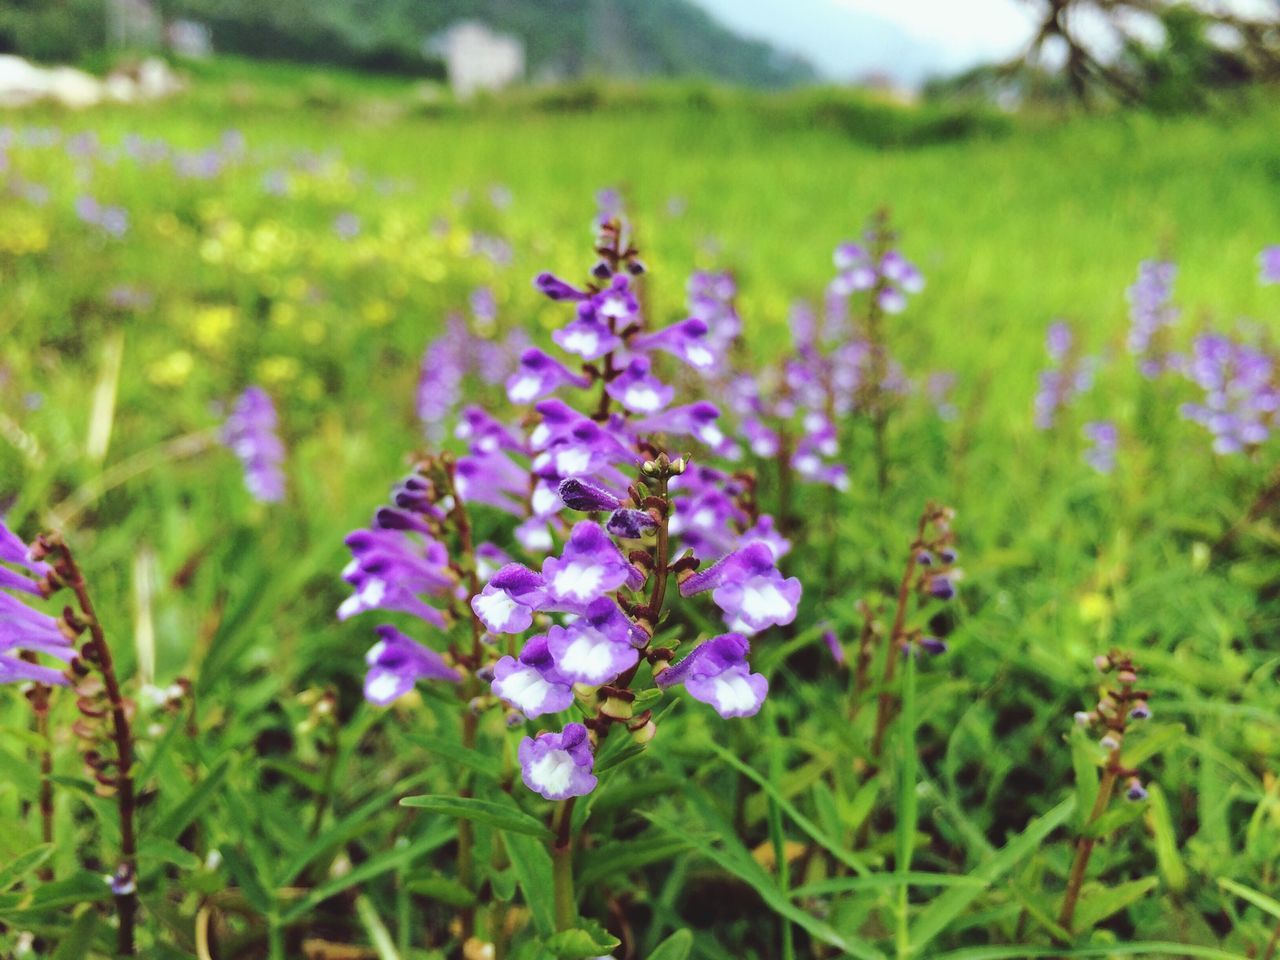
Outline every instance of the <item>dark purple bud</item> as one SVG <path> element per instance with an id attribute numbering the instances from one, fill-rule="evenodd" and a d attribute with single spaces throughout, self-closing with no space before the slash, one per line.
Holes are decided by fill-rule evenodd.
<path id="1" fill-rule="evenodd" d="M 1128 782 L 1126 796 L 1131 801 L 1137 802 L 1147 799 L 1148 793 L 1141 783 L 1136 777 L 1131 777 Z"/>
<path id="2" fill-rule="evenodd" d="M 937 655 L 947 652 L 948 646 L 946 642 L 938 638 L 930 636 L 922 636 L 918 642 L 921 648 L 930 654 Z"/>
<path id="3" fill-rule="evenodd" d="M 939 557 L 944 564 L 954 564 L 958 558 L 957 552 L 951 548 L 944 548 L 939 551 Z"/>
<path id="4" fill-rule="evenodd" d="M 1131 720 L 1142 720 L 1149 719 L 1152 714 L 1148 705 L 1145 701 L 1137 701 L 1128 714 Z"/>
<path id="5" fill-rule="evenodd" d="M 645 265 L 640 261 L 636 259 L 632 259 L 628 264 L 628 271 L 633 275 L 638 276 L 643 274 L 647 271 Z"/>
<path id="6" fill-rule="evenodd" d="M 600 261 L 592 268 L 592 276 L 599 280 L 607 280 L 614 274 L 611 268 L 605 261 Z"/>
<path id="7" fill-rule="evenodd" d="M 375 525 L 383 529 L 406 530 L 414 530 L 425 533 L 430 533 L 430 528 L 418 518 L 409 513 L 391 508 L 385 507 L 379 509 L 375 515 Z"/>
<path id="8" fill-rule="evenodd" d="M 535 287 L 546 296 L 553 300 L 581 300 L 585 298 L 586 294 L 550 273 L 541 273 L 535 279 Z"/>
<path id="9" fill-rule="evenodd" d="M 562 481 L 558 489 L 560 497 L 569 508 L 585 512 L 615 510 L 621 506 L 622 501 L 607 489 L 589 480 L 578 478 L 570 478 Z"/>
<path id="10" fill-rule="evenodd" d="M 657 528 L 657 523 L 650 514 L 644 511 L 623 508 L 615 511 L 606 524 L 606 528 L 609 533 L 623 539 L 642 539 L 648 532 Z"/>
<path id="11" fill-rule="evenodd" d="M 944 600 L 949 600 L 955 597 L 955 588 L 953 583 L 950 578 L 944 575 L 930 577 L 926 588 L 929 595 L 937 599 Z"/>
<path id="12" fill-rule="evenodd" d="M 494 670 L 492 665 L 486 665 L 476 670 L 475 675 L 476 679 L 484 683 L 491 683 L 494 678 Z"/>
<path id="13" fill-rule="evenodd" d="M 933 555 L 929 551 L 921 550 L 916 557 L 916 563 L 923 566 L 931 566 L 934 561 Z"/>

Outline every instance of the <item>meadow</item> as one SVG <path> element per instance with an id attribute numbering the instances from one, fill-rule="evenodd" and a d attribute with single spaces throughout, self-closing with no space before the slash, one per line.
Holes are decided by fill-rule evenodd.
<path id="1" fill-rule="evenodd" d="M 440 105 L 387 82 L 220 63 L 171 102 L 76 113 L 24 111 L 0 119 L 0 517 L 24 543 L 56 529 L 70 549 L 97 608 L 61 619 L 110 641 L 136 739 L 136 861 L 121 878 L 120 772 L 99 689 L 0 686 L 0 945 L 11 956 L 118 956 L 123 902 L 137 898 L 136 952 L 145 957 L 790 958 L 1273 957 L 1280 939 L 1280 756 L 1273 399 L 1280 286 L 1260 281 L 1260 253 L 1280 241 L 1280 101 L 1262 91 L 1206 115 L 1026 116 L 954 125 L 895 108 L 865 107 L 867 133 L 815 105 L 682 89 L 588 103 Z M 627 278 L 640 331 L 661 329 L 705 308 L 742 324 L 716 347 L 716 376 L 660 345 L 651 361 L 684 403 L 710 401 L 741 455 L 696 426 L 636 428 L 631 494 L 611 459 L 604 494 L 579 494 L 544 545 L 491 503 L 505 481 L 484 472 L 460 493 L 458 467 L 537 420 L 502 387 L 530 343 L 596 381 L 557 350 L 580 296 L 533 280 L 545 270 L 581 289 L 603 255 L 597 288 Z M 571 526 L 632 510 L 647 585 L 619 608 L 647 631 L 638 671 L 580 682 L 563 710 L 525 720 L 491 682 L 497 656 L 521 653 L 469 600 L 491 573 L 474 547 L 489 541 L 531 568 L 566 549 Z M 726 654 L 726 676 L 768 678 L 768 698 L 736 708 L 660 680 L 662 664 L 735 623 L 722 593 L 687 598 L 666 529 L 681 518 L 680 484 L 708 465 L 752 474 L 726 490 L 744 519 L 770 514 L 791 545 L 769 560 L 804 593 L 754 622 L 749 668 Z M 396 501 L 453 554 L 443 627 L 406 601 L 385 614 L 336 615 L 352 592 L 347 544 L 415 468 L 430 496 Z M 271 397 L 284 450 L 282 496 L 256 498 L 221 426 L 249 387 Z M 574 802 L 539 798 L 520 745 L 567 733 L 566 721 L 592 720 L 597 786 Z M 462 681 L 424 680 L 387 704 L 365 679 L 376 623 L 395 624 Z M 1190 415 L 1217 374 L 1224 403 L 1255 406 L 1240 450 Z M 735 292 L 686 303 L 696 272 L 731 275 Z M 0 617 L 0 667 L 23 645 L 21 624 Z M 589 615 L 506 591 L 514 610 Z M 1207 334 L 1227 336 L 1242 352 L 1214 368 Z M 1176 264 L 1133 296 L 1142 262 Z M 626 222 L 644 271 L 607 234 Z M 747 520 L 720 519 L 738 538 L 731 556 L 752 547 Z M 71 594 L 20 600 L 57 618 Z M 792 457 L 811 439 L 827 483 Z M 1154 333 L 1134 348 L 1135 303 Z M 754 376 L 755 401 L 740 402 L 737 372 Z M 67 553 L 52 539 L 47 559 L 66 574 Z M 883 265 L 892 248 L 923 276 Z"/>

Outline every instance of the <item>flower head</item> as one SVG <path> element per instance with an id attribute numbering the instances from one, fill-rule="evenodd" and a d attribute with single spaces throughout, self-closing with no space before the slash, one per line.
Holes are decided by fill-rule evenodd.
<path id="1" fill-rule="evenodd" d="M 681 683 L 695 699 L 710 705 L 724 718 L 754 716 L 762 706 L 768 691 L 768 681 L 763 675 L 751 673 L 747 658 L 750 642 L 739 633 L 726 633 L 703 642 L 679 663 L 659 672 L 655 679 L 660 687 L 667 688 Z"/>
<path id="2" fill-rule="evenodd" d="M 410 638 L 392 626 L 382 625 L 375 629 L 380 639 L 366 654 L 368 669 L 364 686 L 365 698 L 376 705 L 383 706 L 408 693 L 419 679 L 432 679 L 455 683 L 462 679 L 460 674 L 446 663 L 439 654 Z"/>
<path id="3" fill-rule="evenodd" d="M 284 448 L 278 435 L 278 419 L 275 407 L 269 395 L 259 387 L 253 386 L 245 390 L 238 399 L 222 430 L 222 442 L 240 458 L 244 468 L 246 486 L 255 498 L 264 502 L 274 502 L 284 499 L 285 481 L 283 470 Z"/>
<path id="4" fill-rule="evenodd" d="M 559 733 L 541 733 L 535 738 L 526 738 L 519 744 L 518 755 L 523 781 L 529 789 L 549 800 L 562 800 L 590 793 L 596 787 L 597 779 L 592 773 L 594 758 L 586 727 L 577 723 L 570 723 Z"/>

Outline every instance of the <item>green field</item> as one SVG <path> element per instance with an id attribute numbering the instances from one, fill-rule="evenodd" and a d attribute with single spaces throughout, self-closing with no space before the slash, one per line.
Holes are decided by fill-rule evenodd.
<path id="1" fill-rule="evenodd" d="M 692 957 L 1273 957 L 1280 908 L 1280 686 L 1277 529 L 1264 511 L 1220 544 L 1269 481 L 1274 442 L 1246 455 L 1215 456 L 1206 430 L 1178 416 L 1198 391 L 1177 375 L 1146 381 L 1125 349 L 1128 286 L 1147 257 L 1176 261 L 1177 348 L 1209 328 L 1275 349 L 1280 287 L 1258 284 L 1258 251 L 1280 240 L 1280 99 L 1262 91 L 1209 116 L 984 117 L 952 136 L 936 115 L 855 100 L 836 118 L 819 103 L 683 89 L 612 93 L 588 111 L 544 102 L 439 105 L 395 84 L 220 63 L 174 102 L 83 113 L 13 112 L 0 180 L 0 513 L 24 539 L 56 526 L 76 550 L 130 690 L 190 677 L 195 693 L 176 715 L 139 701 L 142 956 L 195 956 L 200 922 L 217 929 L 215 957 L 304 956 L 304 939 L 375 945 L 374 957 L 452 956 L 459 908 L 510 924 L 509 957 L 596 956 L 542 945 L 551 861 L 534 839 L 477 822 L 478 873 L 468 890 L 455 876 L 455 820 L 396 807 L 406 794 L 453 794 L 469 778 L 486 797 L 519 735 L 486 713 L 475 752 L 462 750 L 457 698 L 426 685 L 385 711 L 360 698 L 370 617 L 337 623 L 346 533 L 363 525 L 427 444 L 413 409 L 421 351 L 482 284 L 497 298 L 497 338 L 522 328 L 540 342 L 569 315 L 532 288 L 535 273 L 585 278 L 597 189 L 620 188 L 646 265 L 645 312 L 656 327 L 684 317 L 685 281 L 695 268 L 734 272 L 748 365 L 771 364 L 790 348 L 787 314 L 794 300 L 819 301 L 833 271 L 830 251 L 887 206 L 903 252 L 924 272 L 926 289 L 886 325 L 888 348 L 912 379 L 953 372 L 955 418 L 943 419 L 917 390 L 895 405 L 887 427 L 888 485 L 878 491 L 872 428 L 861 414 L 839 424 L 849 491 L 799 484 L 792 495 L 795 547 L 785 566 L 806 588 L 798 618 L 755 644 L 752 664 L 772 682 L 766 708 L 752 720 L 724 721 L 678 692 L 645 756 L 601 782 L 576 862 L 581 916 L 606 924 L 638 960 L 683 956 L 680 930 L 692 930 Z M 24 930 L 69 956 L 108 955 L 114 804 L 94 796 L 73 743 L 74 700 L 54 697 L 54 882 L 5 866 L 41 842 L 30 709 L 16 688 L 0 688 L 0 944 L 14 957 Z M 851 668 L 836 668 L 820 638 L 829 623 L 855 656 L 861 598 L 888 610 L 925 500 L 952 505 L 965 576 L 953 605 L 920 613 L 950 648 L 899 674 L 889 692 L 903 703 L 882 760 L 869 760 L 876 687 L 851 721 Z M 1135 740 L 1149 799 L 1116 812 L 1092 857 L 1074 930 L 1055 922 L 1101 761 L 1073 731 L 1072 714 L 1096 702 L 1095 654 L 1123 649 L 1139 663 L 1155 717 Z M 227 404 L 254 382 L 275 397 L 288 456 L 285 502 L 254 504 L 235 458 L 212 439 Z M 1047 327 L 1070 321 L 1085 353 L 1101 357 L 1096 383 L 1046 432 L 1031 420 Z M 132 134 L 194 153 L 220 144 L 225 165 L 206 179 L 116 153 Z M 1103 476 L 1083 462 L 1083 424 L 1105 418 L 1119 425 L 1117 469 Z M 74 208 L 81 195 L 128 212 L 123 237 L 84 223 Z M 778 509 L 779 470 L 759 461 L 761 503 Z M 516 781 L 513 803 L 540 820 L 552 809 Z M 466 400 L 505 407 L 494 388 L 469 382 Z M 509 264 L 474 252 L 492 236 L 510 245 Z M 334 220 L 354 213 L 360 230 L 344 240 Z M 501 518 L 480 512 L 479 533 L 499 535 Z M 326 690 L 337 695 L 337 719 L 316 709 Z M 673 617 L 673 634 L 715 626 Z M 59 131 L 46 147 L 32 127 Z"/>

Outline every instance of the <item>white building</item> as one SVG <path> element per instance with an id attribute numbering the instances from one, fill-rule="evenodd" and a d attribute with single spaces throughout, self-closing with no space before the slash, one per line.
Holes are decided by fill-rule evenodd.
<path id="1" fill-rule="evenodd" d="M 460 98 L 470 97 L 478 91 L 502 89 L 522 79 L 525 68 L 525 51 L 523 42 L 515 37 L 495 32 L 481 22 L 468 20 L 458 22 L 426 42 L 427 53 L 441 57 L 445 63 L 451 87 Z"/>

